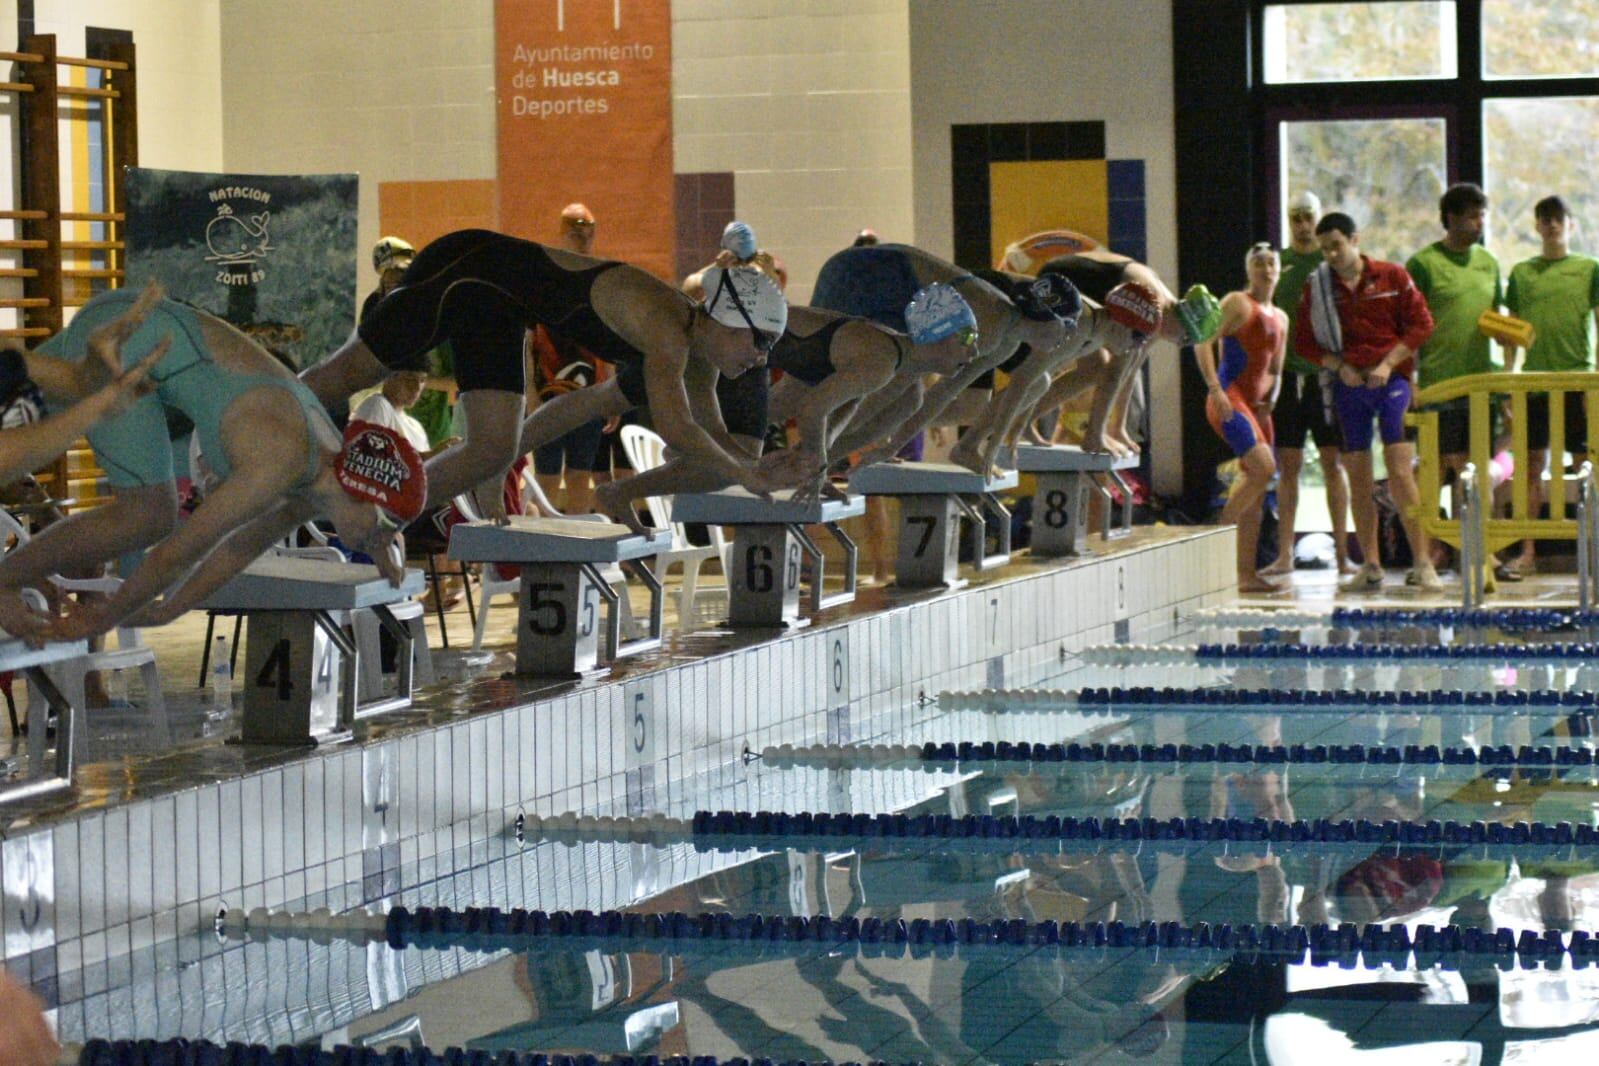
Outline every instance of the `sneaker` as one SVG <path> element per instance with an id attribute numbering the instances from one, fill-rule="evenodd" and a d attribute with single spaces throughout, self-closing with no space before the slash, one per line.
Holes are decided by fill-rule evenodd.
<path id="1" fill-rule="evenodd" d="M 1349 589 L 1360 590 L 1366 590 L 1380 588 L 1383 584 L 1385 575 L 1382 568 L 1374 564 L 1366 564 L 1349 581 L 1344 587 Z"/>
<path id="2" fill-rule="evenodd" d="M 1443 584 L 1435 569 L 1429 562 L 1407 571 L 1406 580 L 1406 585 L 1418 588 L 1425 591 L 1439 591 L 1443 590 Z"/>

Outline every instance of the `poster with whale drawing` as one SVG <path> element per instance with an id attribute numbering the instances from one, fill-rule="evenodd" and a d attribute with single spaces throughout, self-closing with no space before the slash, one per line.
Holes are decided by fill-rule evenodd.
<path id="1" fill-rule="evenodd" d="M 226 319 L 302 369 L 334 350 L 348 335 L 355 318 L 358 203 L 358 176 L 351 174 L 298 176 L 228 174 L 129 168 L 126 185 L 126 285 L 137 287 L 152 279 L 162 282 L 169 294 Z"/>

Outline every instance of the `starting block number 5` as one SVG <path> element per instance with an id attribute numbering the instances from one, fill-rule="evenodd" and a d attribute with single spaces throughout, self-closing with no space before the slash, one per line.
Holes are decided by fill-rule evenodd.
<path id="1" fill-rule="evenodd" d="M 531 584 L 529 605 L 527 613 L 528 625 L 533 634 L 543 637 L 556 637 L 564 634 L 569 622 L 565 600 L 566 584 L 562 582 L 540 582 Z M 579 611 L 577 636 L 587 638 L 596 631 L 600 595 L 598 588 L 584 581 L 582 604 Z"/>

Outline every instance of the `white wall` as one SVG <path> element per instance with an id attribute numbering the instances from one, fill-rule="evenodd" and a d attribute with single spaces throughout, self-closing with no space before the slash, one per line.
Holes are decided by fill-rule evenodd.
<path id="1" fill-rule="evenodd" d="M 406 180 L 493 179 L 496 169 L 493 1 L 487 0 L 229 0 L 222 6 L 222 101 L 225 168 L 237 172 L 305 174 L 355 171 L 361 177 L 359 248 L 368 249 L 378 238 L 378 182 Z M 358 291 L 365 292 L 376 285 L 367 256 L 360 255 Z"/>
<path id="2" fill-rule="evenodd" d="M 223 159 L 222 101 L 217 89 L 221 76 L 221 0 L 35 0 L 35 31 L 56 34 L 58 54 L 84 57 L 86 26 L 132 31 L 137 53 L 140 164 L 156 168 L 215 170 Z M 0 44 L 7 50 L 18 48 L 16 0 L 0 1 Z"/>
<path id="3" fill-rule="evenodd" d="M 218 88 L 221 67 L 220 0 L 36 0 L 34 31 L 55 36 L 58 55 L 86 57 L 86 27 L 132 31 L 135 44 L 138 82 L 139 160 L 143 166 L 214 171 L 222 162 L 222 104 Z M 15 95 L 0 93 L 0 142 L 7 146 L 8 167 L 0 168 L 0 205 L 16 206 L 19 163 Z M 0 0 L 0 50 L 19 50 L 16 0 Z M 72 173 L 73 159 L 66 121 L 62 123 L 61 161 L 64 196 L 73 181 L 87 177 Z M 21 281 L 7 280 L 0 287 L 0 296 L 21 295 Z M 18 312 L 0 312 L 0 326 L 18 325 Z M 0 236 L 19 236 L 17 223 L 0 222 Z M 77 233 L 69 229 L 63 235 L 71 240 L 89 237 L 87 226 L 79 223 Z M 0 255 L 0 264 L 11 266 L 19 264 L 18 252 Z M 67 68 L 57 68 L 63 83 L 70 76 Z"/>
<path id="4" fill-rule="evenodd" d="M 912 243 L 910 85 L 908 24 L 910 0 L 673 0 L 675 169 L 681 173 L 732 171 L 735 175 L 735 202 L 739 216 L 754 225 L 762 245 L 778 253 L 789 267 L 791 300 L 807 302 L 819 265 L 868 225 L 889 239 Z"/>
<path id="5" fill-rule="evenodd" d="M 1068 121 L 1105 121 L 1107 158 L 1145 160 L 1149 264 L 1177 289 L 1174 123 L 1170 0 L 913 0 L 910 6 L 911 105 L 914 152 L 914 228 L 919 246 L 948 258 L 953 252 L 950 125 L 969 123 Z M 1155 419 L 1151 445 L 1157 488 L 1168 491 L 1181 484 L 1180 426 L 1177 419 Z M 1151 361 L 1154 409 L 1178 402 L 1177 362 L 1170 347 L 1161 345 Z"/>

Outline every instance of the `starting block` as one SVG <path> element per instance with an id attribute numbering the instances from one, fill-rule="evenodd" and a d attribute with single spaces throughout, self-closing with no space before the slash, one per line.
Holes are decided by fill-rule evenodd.
<path id="1" fill-rule="evenodd" d="M 657 648 L 661 644 L 663 609 L 662 586 L 648 567 L 635 563 L 672 548 L 670 530 L 640 536 L 621 524 L 575 518 L 539 518 L 515 516 L 504 522 L 481 521 L 457 525 L 450 531 L 449 558 L 468 562 L 517 564 L 521 567 L 515 669 L 522 675 L 569 678 L 589 676 L 609 670 L 599 666 L 599 602 L 606 602 L 605 649 L 607 661 Z M 645 582 L 651 593 L 648 636 L 622 642 L 620 595 L 597 568 L 616 564 Z"/>
<path id="2" fill-rule="evenodd" d="M 1138 456 L 1115 457 L 1108 453 L 1085 452 L 1075 446 L 1023 446 L 1016 449 L 1014 459 L 1017 470 L 1035 475 L 1036 483 L 1033 510 L 1031 553 L 1039 558 L 1078 554 L 1086 549 L 1090 502 L 1095 493 L 1104 501 L 1101 533 L 1106 540 L 1130 533 L 1132 521 L 1132 494 L 1116 472 L 1138 466 Z M 1112 481 L 1122 490 L 1120 521 L 1112 528 L 1113 498 L 1101 478 Z"/>
<path id="3" fill-rule="evenodd" d="M 425 581 L 420 570 L 408 570 L 400 588 L 394 588 L 371 566 L 268 555 L 259 559 L 211 595 L 200 608 L 244 613 L 247 627 L 241 743 L 308 744 L 344 739 L 358 716 L 405 708 L 411 703 L 414 639 L 410 629 L 395 619 L 387 607 L 421 593 Z M 369 609 L 398 642 L 398 693 L 393 698 L 358 704 L 359 650 L 333 613 Z"/>
<path id="4" fill-rule="evenodd" d="M 811 609 L 817 611 L 853 601 L 856 590 L 857 547 L 838 525 L 841 520 L 864 514 L 864 500 L 857 497 L 843 500 L 828 499 L 796 504 L 789 489 L 766 501 L 739 487 L 711 493 L 687 493 L 674 496 L 672 522 L 731 526 L 735 528 L 729 582 L 729 624 L 733 627 L 798 627 L 808 623 L 799 617 L 804 556 L 811 561 Z M 824 554 L 804 529 L 804 525 L 823 524 L 845 552 L 845 588 L 829 597 L 824 591 Z"/>
<path id="5" fill-rule="evenodd" d="M 48 644 L 41 648 L 33 648 L 0 632 L 0 671 L 22 673 L 45 699 L 56 720 L 56 748 L 53 767 L 46 771 L 43 758 L 47 715 L 42 708 L 29 707 L 29 775 L 22 781 L 0 787 L 0 804 L 43 796 L 70 789 L 73 785 L 76 732 L 80 725 L 77 716 L 81 710 L 72 706 L 46 672 L 45 667 L 88 655 L 87 643 L 83 640 Z"/>
<path id="6" fill-rule="evenodd" d="M 994 494 L 1015 487 L 1019 480 L 1015 471 L 1005 471 L 990 479 L 956 464 L 928 462 L 881 463 L 854 471 L 850 479 L 850 489 L 869 495 L 884 495 L 900 497 L 901 515 L 895 583 L 906 588 L 956 587 L 964 583 L 958 576 L 962 518 L 972 523 L 969 534 L 974 568 L 979 572 L 1005 564 L 1010 558 L 1010 513 Z M 999 519 L 999 550 L 991 555 L 986 552 L 985 513 Z M 977 497 L 975 506 L 966 496 Z"/>

